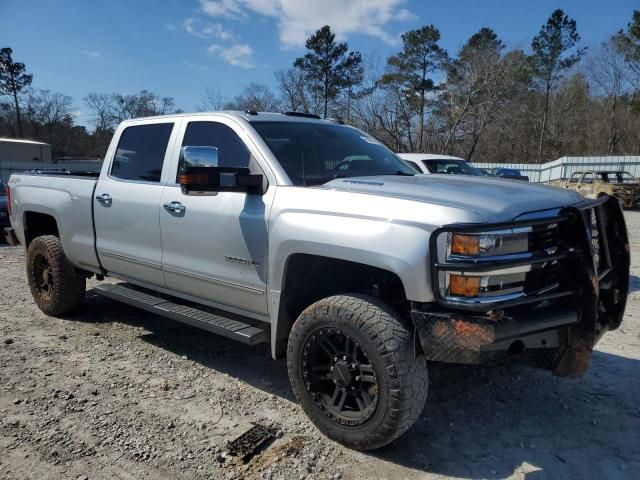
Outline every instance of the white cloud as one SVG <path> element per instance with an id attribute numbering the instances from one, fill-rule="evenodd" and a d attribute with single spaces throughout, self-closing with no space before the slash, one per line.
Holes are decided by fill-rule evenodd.
<path id="1" fill-rule="evenodd" d="M 171 31 L 175 31 L 176 30 L 176 26 L 172 23 L 167 23 L 165 26 L 167 30 Z"/>
<path id="2" fill-rule="evenodd" d="M 186 18 L 182 24 L 184 29 L 189 33 L 200 38 L 216 38 L 220 40 L 230 40 L 233 38 L 233 34 L 229 31 L 225 30 L 223 26 L 219 23 L 204 22 L 197 18 L 193 17 Z"/>
<path id="3" fill-rule="evenodd" d="M 209 71 L 209 69 L 207 66 L 194 64 L 185 59 L 183 59 L 183 63 L 188 67 L 192 69 L 203 71 Z"/>
<path id="4" fill-rule="evenodd" d="M 240 4 L 237 0 L 200 0 L 200 7 L 202 11 L 208 15 L 216 17 L 217 16 L 221 16 L 233 18 L 238 18 L 245 15 Z"/>
<path id="5" fill-rule="evenodd" d="M 94 59 L 101 58 L 102 56 L 99 52 L 92 50 L 82 50 L 81 53 L 86 56 L 90 58 L 96 58 Z"/>
<path id="6" fill-rule="evenodd" d="M 253 49 L 247 44 L 240 44 L 224 45 L 213 43 L 207 49 L 210 54 L 215 55 L 230 65 L 236 66 L 247 69 L 255 67 L 252 56 L 253 56 Z"/>
<path id="7" fill-rule="evenodd" d="M 361 34 L 377 38 L 389 44 L 398 44 L 399 37 L 390 33 L 387 29 L 389 23 L 396 21 L 406 21 L 416 17 L 407 9 L 402 7 L 406 0 L 321 0 L 200 0 L 200 9 L 203 13 L 212 17 L 225 17 L 237 20 L 247 18 L 249 12 L 265 17 L 276 19 L 278 23 L 280 42 L 286 48 L 299 47 L 304 45 L 306 38 L 324 25 L 330 25 L 338 40 L 344 40 L 350 34 Z"/>

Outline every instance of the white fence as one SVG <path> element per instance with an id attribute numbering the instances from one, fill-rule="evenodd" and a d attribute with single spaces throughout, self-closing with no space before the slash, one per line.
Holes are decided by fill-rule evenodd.
<path id="1" fill-rule="evenodd" d="M 640 156 L 591 156 L 587 157 L 562 157 L 556 160 L 542 164 L 530 164 L 514 163 L 510 164 L 500 163 L 473 163 L 475 167 L 488 169 L 497 167 L 519 169 L 523 175 L 528 175 L 531 182 L 545 182 L 557 179 L 570 177 L 573 172 L 589 170 L 623 170 L 628 172 L 635 177 L 640 177 Z"/>
<path id="2" fill-rule="evenodd" d="M 56 163 L 50 162 L 32 161 L 28 162 L 22 161 L 14 161 L 0 160 L 0 179 L 7 181 L 12 173 L 18 173 L 33 169 L 64 169 L 72 171 L 99 172 L 102 165 L 102 160 L 70 160 L 60 161 Z"/>

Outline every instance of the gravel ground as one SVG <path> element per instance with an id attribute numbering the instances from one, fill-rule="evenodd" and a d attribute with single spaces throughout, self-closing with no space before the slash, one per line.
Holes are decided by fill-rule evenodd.
<path id="1" fill-rule="evenodd" d="M 271 361 L 266 347 L 250 348 L 88 293 L 85 307 L 65 320 L 46 317 L 34 305 L 25 279 L 22 249 L 0 245 L 0 479 L 212 478 L 408 478 L 508 478 L 533 480 L 563 478 L 640 478 L 640 212 L 626 214 L 632 241 L 631 295 L 623 327 L 601 339 L 588 374 L 579 380 L 562 379 L 535 370 L 432 365 L 430 394 L 423 415 L 408 433 L 382 450 L 365 454 L 347 450 L 320 435 L 295 403 L 287 379 L 285 363 Z M 246 465 L 225 455 L 225 444 L 250 427 L 252 421 L 277 426 L 280 437 Z"/>

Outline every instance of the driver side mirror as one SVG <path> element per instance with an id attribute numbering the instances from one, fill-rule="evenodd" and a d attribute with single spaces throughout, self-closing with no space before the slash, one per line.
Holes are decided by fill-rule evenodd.
<path id="1" fill-rule="evenodd" d="M 218 148 L 210 146 L 183 146 L 181 150 L 181 158 L 179 176 L 179 183 L 184 194 L 203 194 L 215 192 L 241 192 L 253 194 L 262 194 L 263 177 L 261 174 L 252 174 L 248 167 L 218 167 Z"/>

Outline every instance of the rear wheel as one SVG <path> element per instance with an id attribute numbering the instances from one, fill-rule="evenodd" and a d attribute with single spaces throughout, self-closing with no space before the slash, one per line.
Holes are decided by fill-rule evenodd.
<path id="1" fill-rule="evenodd" d="M 373 298 L 359 295 L 341 295 L 320 300 L 306 309 L 295 322 L 289 338 L 287 364 L 294 393 L 308 416 L 325 435 L 349 447 L 362 450 L 378 448 L 392 441 L 406 431 L 420 415 L 427 397 L 428 381 L 426 362 L 423 355 L 415 356 L 413 335 L 386 305 Z"/>
<path id="2" fill-rule="evenodd" d="M 77 307 L 84 298 L 86 286 L 86 279 L 82 274 L 78 273 L 65 256 L 60 239 L 54 236 L 48 235 L 37 237 L 30 243 L 27 254 L 27 273 L 28 281 L 32 295 L 37 305 L 45 314 L 54 316 L 66 313 Z"/>

